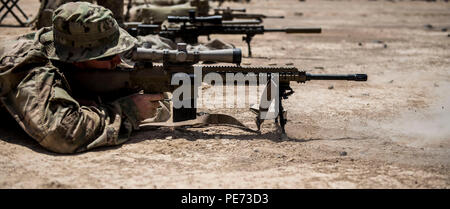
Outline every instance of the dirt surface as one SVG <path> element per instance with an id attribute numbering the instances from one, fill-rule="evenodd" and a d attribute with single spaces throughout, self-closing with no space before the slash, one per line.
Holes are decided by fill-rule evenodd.
<path id="1" fill-rule="evenodd" d="M 274 19 L 264 21 L 267 28 L 295 26 L 310 27 L 323 27 L 322 35 L 288 35 L 275 33 L 255 36 L 253 46 L 254 59 L 245 58 L 243 63 L 255 65 L 284 64 L 289 63 L 313 73 L 368 73 L 369 82 L 317 81 L 291 85 L 296 92 L 285 103 L 289 119 L 287 129 L 289 140 L 280 140 L 273 122 L 265 122 L 260 135 L 228 127 L 193 128 L 172 130 L 166 129 L 136 133 L 130 141 L 121 146 L 105 148 L 74 155 L 60 155 L 46 151 L 19 129 L 14 122 L 3 116 L 0 131 L 0 188 L 450 188 L 450 50 L 450 4 L 444 2 L 400 1 L 342 1 L 252 0 L 250 4 L 224 3 L 232 7 L 246 7 L 249 12 L 287 16 L 284 20 Z M 253 128 L 254 115 L 246 109 L 214 109 L 202 111 L 231 114 Z M 30 31 L 30 28 L 0 27 L 0 38 L 4 39 Z M 36 0 L 21 0 L 20 4 L 27 14 L 34 15 L 40 3 Z M 239 36 L 213 36 L 232 43 L 246 51 L 246 47 Z M 17 24 L 12 17 L 8 15 L 3 24 Z"/>

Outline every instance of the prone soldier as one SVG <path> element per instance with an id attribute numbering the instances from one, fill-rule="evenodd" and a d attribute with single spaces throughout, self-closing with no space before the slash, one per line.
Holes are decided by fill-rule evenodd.
<path id="1" fill-rule="evenodd" d="M 53 27 L 42 28 L 35 33 L 24 36 L 15 44 L 15 48 L 5 51 L 5 56 L 0 57 L 0 100 L 2 105 L 25 131 L 29 135 L 45 148 L 54 152 L 63 153 L 71 153 L 85 151 L 96 147 L 120 144 L 127 141 L 132 131 L 138 129 L 140 122 L 144 120 L 149 121 L 162 122 L 170 119 L 169 103 L 164 100 L 167 96 L 161 93 L 149 94 L 142 94 L 135 92 L 124 92 L 106 97 L 99 98 L 89 92 L 77 93 L 77 88 L 70 83 L 70 78 L 65 76 L 65 70 L 90 69 L 112 69 L 122 64 L 120 55 L 135 47 L 136 39 L 120 28 L 112 16 L 111 11 L 99 6 L 85 2 L 73 2 L 64 4 L 54 11 L 53 19 Z M 82 17 L 77 19 L 71 18 L 76 15 Z"/>

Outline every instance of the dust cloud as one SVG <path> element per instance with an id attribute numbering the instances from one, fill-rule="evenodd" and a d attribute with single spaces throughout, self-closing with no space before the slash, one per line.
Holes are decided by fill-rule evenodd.
<path id="1" fill-rule="evenodd" d="M 446 83 L 446 85 L 441 85 L 437 92 L 439 99 L 435 102 L 431 104 L 426 108 L 422 109 L 409 110 L 404 112 L 396 119 L 391 122 L 385 123 L 381 123 L 381 128 L 389 132 L 389 134 L 394 142 L 408 146 L 424 148 L 422 147 L 433 147 L 446 148 L 450 149 L 450 95 L 445 93 L 450 91 L 450 83 Z"/>

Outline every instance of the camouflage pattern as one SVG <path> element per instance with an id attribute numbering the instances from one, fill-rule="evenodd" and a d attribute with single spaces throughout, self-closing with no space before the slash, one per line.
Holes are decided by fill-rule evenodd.
<path id="1" fill-rule="evenodd" d="M 73 0 L 41 0 L 40 7 L 37 15 L 35 20 L 36 22 L 34 27 L 35 29 L 39 29 L 45 27 L 49 27 L 52 25 L 52 21 L 53 11 L 61 5 L 62 5 L 69 2 L 73 2 Z"/>
<path id="2" fill-rule="evenodd" d="M 54 11 L 53 20 L 53 29 L 43 34 L 41 39 L 44 44 L 44 49 L 49 59 L 59 60 L 66 62 L 78 62 L 102 58 L 121 53 L 130 49 L 135 46 L 135 38 L 129 35 L 126 31 L 119 27 L 112 15 L 111 11 L 100 6 L 85 2 L 71 2 L 63 5 Z"/>
<path id="3" fill-rule="evenodd" d="M 69 153 L 80 152 L 98 147 L 121 144 L 127 141 L 132 131 L 139 129 L 138 112 L 134 102 L 127 96 L 106 101 L 102 100 L 86 102 L 72 96 L 71 86 L 64 74 L 65 69 L 74 65 L 48 59 L 46 48 L 49 40 L 43 38 L 46 33 L 47 35 L 52 28 L 44 28 L 34 33 L 25 35 L 13 40 L 9 40 L 6 45 L 0 47 L 2 54 L 0 58 L 0 103 L 11 115 L 15 119 L 25 132 L 45 148 L 54 152 L 63 153 Z M 160 122 L 167 120 L 170 115 L 168 103 L 161 101 L 159 108 L 155 111 L 155 115 L 145 122 L 151 121 Z M 88 20 L 95 21 L 98 19 L 84 19 L 92 16 L 74 16 L 81 24 L 85 23 L 89 25 Z M 72 10 L 78 14 L 82 14 L 77 10 Z M 56 15 L 65 13 L 64 10 Z M 109 13 L 103 13 L 106 17 Z"/>
<path id="4" fill-rule="evenodd" d="M 80 1 L 78 0 L 41 0 L 41 4 L 38 13 L 36 17 L 35 29 L 39 29 L 45 27 L 50 27 L 52 24 L 52 20 L 53 12 L 60 6 L 66 3 Z M 112 11 L 114 17 L 119 24 L 122 24 L 124 20 L 124 0 L 97 0 L 98 4 Z M 95 1 L 93 0 L 80 0 L 82 1 L 92 3 Z"/>
<path id="5" fill-rule="evenodd" d="M 220 7 L 224 2 L 237 2 L 242 3 L 246 2 L 244 3 L 248 3 L 252 0 L 208 0 L 214 2 L 218 2 L 219 4 Z"/>
<path id="6" fill-rule="evenodd" d="M 191 10 L 195 10 L 195 7 L 192 7 L 189 2 L 184 4 L 170 6 L 144 5 L 133 7 L 130 11 L 130 21 L 135 22 L 142 22 L 148 24 L 160 24 L 167 19 L 168 15 L 179 16 L 187 16 L 190 9 Z"/>
<path id="7" fill-rule="evenodd" d="M 122 24 L 124 21 L 124 0 L 97 0 L 97 4 L 98 4 L 112 11 L 113 15 L 113 16 L 119 24 Z"/>
<path id="8" fill-rule="evenodd" d="M 208 16 L 209 11 L 211 7 L 209 5 L 209 0 L 193 0 L 189 2 L 192 4 L 190 5 L 196 8 L 197 17 L 198 16 Z"/>
<path id="9" fill-rule="evenodd" d="M 175 49 L 177 48 L 176 43 L 175 43 L 169 39 L 155 35 L 148 35 L 144 36 L 139 36 L 137 37 L 138 43 L 138 45 L 142 46 L 144 44 L 142 43 L 147 43 L 151 44 L 152 48 L 157 49 Z"/>
<path id="10" fill-rule="evenodd" d="M 177 47 L 176 43 L 169 39 L 155 35 L 148 35 L 146 36 L 138 36 L 137 38 L 138 42 L 137 46 L 142 46 L 144 42 L 145 43 L 150 43 L 153 49 L 169 49 L 173 50 L 177 49 Z M 230 49 L 235 48 L 235 46 L 231 44 L 226 43 L 218 39 L 214 39 L 212 40 L 207 42 L 203 44 L 189 45 L 187 46 L 187 50 L 191 50 L 206 51 L 211 50 L 226 49 Z"/>
<path id="11" fill-rule="evenodd" d="M 207 51 L 210 50 L 229 49 L 235 48 L 235 46 L 231 44 L 227 43 L 224 42 L 218 39 L 213 39 L 203 44 L 189 45 L 188 44 L 187 50 Z"/>
<path id="12" fill-rule="evenodd" d="M 145 4 L 133 7 L 129 10 L 130 18 L 126 21 L 139 22 L 143 22 L 147 24 L 160 24 L 168 18 L 166 17 L 170 15 L 173 16 L 188 16 L 190 10 L 195 10 L 199 16 L 207 16 L 210 7 L 208 1 L 202 0 L 198 1 L 193 1 L 180 4 L 169 5 Z"/>
<path id="13" fill-rule="evenodd" d="M 151 4 L 161 6 L 169 6 L 174 5 L 183 4 L 190 1 L 188 0 L 132 0 L 132 4 L 134 5 L 138 5 Z"/>

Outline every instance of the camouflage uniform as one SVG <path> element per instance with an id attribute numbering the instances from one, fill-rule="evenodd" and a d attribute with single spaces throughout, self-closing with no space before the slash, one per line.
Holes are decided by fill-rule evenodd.
<path id="1" fill-rule="evenodd" d="M 177 44 L 171 40 L 157 35 L 149 35 L 145 36 L 139 36 L 137 37 L 138 43 L 136 44 L 141 45 L 144 43 L 150 43 L 153 49 L 170 49 L 174 50 L 177 49 Z M 211 50 L 228 49 L 236 48 L 233 44 L 226 43 L 218 39 L 211 39 L 213 40 L 207 42 L 203 44 L 189 45 L 187 46 L 187 50 L 207 51 Z"/>
<path id="2" fill-rule="evenodd" d="M 165 6 L 181 4 L 188 2 L 190 0 L 132 0 L 132 4 L 135 5 L 152 4 L 161 6 Z"/>
<path id="3" fill-rule="evenodd" d="M 161 6 L 149 4 L 150 5 L 145 5 L 135 6 L 130 9 L 129 14 L 130 12 L 130 17 L 129 21 L 134 22 L 142 22 L 148 24 L 161 24 L 166 20 L 169 15 L 176 16 L 187 16 L 190 10 L 194 10 L 196 7 L 191 6 L 189 2 L 184 4 L 167 6 Z"/>
<path id="4" fill-rule="evenodd" d="M 54 28 L 43 28 L 35 33 L 23 36 L 1 49 L 5 55 L 0 58 L 0 102 L 25 131 L 29 135 L 44 147 L 52 151 L 60 153 L 71 153 L 84 151 L 95 147 L 120 144 L 126 141 L 133 130 L 139 129 L 138 112 L 134 103 L 128 96 L 112 99 L 108 101 L 95 101 L 90 105 L 84 105 L 78 100 L 72 96 L 73 89 L 64 74 L 65 67 L 70 67 L 70 63 L 102 58 L 125 52 L 133 47 L 136 40 L 121 29 L 111 15 L 111 11 L 89 3 L 66 3 L 55 11 L 53 19 Z M 168 107 L 161 102 L 161 106 L 156 112 L 154 117 L 156 122 L 168 120 Z M 80 18 L 70 18 L 75 16 Z"/>
<path id="5" fill-rule="evenodd" d="M 62 5 L 66 3 L 72 2 L 83 1 L 93 3 L 95 0 L 41 0 L 41 4 L 40 8 L 36 17 L 36 23 L 35 28 L 39 29 L 43 27 L 47 27 L 51 26 L 52 22 L 51 18 L 55 9 Z M 107 8 L 113 12 L 114 17 L 119 24 L 122 24 L 124 21 L 124 0 L 97 0 L 97 3 L 102 6 Z"/>
<path id="6" fill-rule="evenodd" d="M 97 0 L 97 3 L 102 6 L 106 8 L 107 8 L 113 12 L 113 15 L 116 20 L 119 24 L 122 24 L 124 21 L 124 0 Z"/>
<path id="7" fill-rule="evenodd" d="M 150 24 L 161 24 L 169 15 L 176 16 L 188 16 L 190 10 L 195 10 L 198 16 L 207 16 L 210 8 L 208 0 L 199 0 L 201 1 L 181 2 L 183 3 L 176 2 L 172 2 L 175 4 L 170 4 L 168 3 L 163 5 L 161 4 L 144 4 L 132 7 L 127 13 L 129 13 L 129 21 L 136 22 L 142 22 Z"/>

